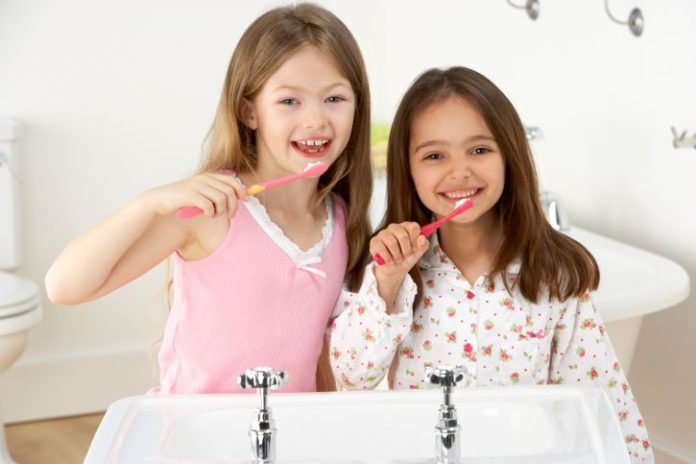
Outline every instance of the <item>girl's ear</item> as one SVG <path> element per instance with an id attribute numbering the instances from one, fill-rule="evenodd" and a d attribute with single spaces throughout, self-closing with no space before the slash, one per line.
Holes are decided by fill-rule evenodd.
<path id="1" fill-rule="evenodd" d="M 252 130 L 256 130 L 258 126 L 258 120 L 255 112 L 253 103 L 244 96 L 241 100 L 241 108 L 242 122 L 248 127 Z"/>

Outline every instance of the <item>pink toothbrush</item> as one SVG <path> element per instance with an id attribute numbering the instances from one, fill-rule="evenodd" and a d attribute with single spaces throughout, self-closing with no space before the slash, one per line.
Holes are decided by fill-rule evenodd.
<path id="1" fill-rule="evenodd" d="M 265 190 L 286 184 L 302 178 L 313 177 L 318 177 L 327 171 L 329 166 L 325 163 L 321 162 L 308 163 L 302 172 L 273 180 L 267 181 L 259 184 L 255 184 L 247 188 L 247 195 L 255 195 Z M 182 207 L 177 212 L 177 216 L 185 219 L 194 217 L 203 213 L 203 210 L 197 207 Z"/>
<path id="2" fill-rule="evenodd" d="M 453 218 L 469 209 L 473 206 L 473 202 L 468 199 L 461 199 L 455 203 L 455 207 L 450 213 L 435 221 L 429 224 L 425 225 L 421 227 L 421 232 L 424 236 L 428 237 L 434 233 L 440 226 Z"/>
<path id="3" fill-rule="evenodd" d="M 428 237 L 434 233 L 440 226 L 453 218 L 469 209 L 473 206 L 473 202 L 469 199 L 461 199 L 455 203 L 455 207 L 450 213 L 431 223 L 422 226 L 420 231 L 423 236 Z M 374 258 L 376 264 L 382 266 L 385 262 L 379 253 L 375 253 Z"/>
<path id="4" fill-rule="evenodd" d="M 315 162 L 313 163 L 308 163 L 304 170 L 300 173 L 264 182 L 260 184 L 254 184 L 247 189 L 247 193 L 250 195 L 254 195 L 268 189 L 280 186 L 302 178 L 311 177 L 318 177 L 327 171 L 328 165 L 322 162 Z"/>

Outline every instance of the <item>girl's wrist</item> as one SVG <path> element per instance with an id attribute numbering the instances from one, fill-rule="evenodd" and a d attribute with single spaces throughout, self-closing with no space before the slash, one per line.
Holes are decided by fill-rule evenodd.
<path id="1" fill-rule="evenodd" d="M 142 210 L 144 213 L 149 214 L 152 218 L 163 215 L 159 210 L 158 206 L 157 193 L 156 188 L 152 188 L 154 189 L 149 189 L 141 193 L 135 198 L 135 202 L 138 208 Z"/>
<path id="2" fill-rule="evenodd" d="M 375 266 L 374 271 L 375 277 L 378 282 L 386 287 L 393 287 L 397 288 L 400 287 L 408 272 L 405 273 L 401 272 L 390 272 L 385 270 L 383 266 Z"/>
<path id="3" fill-rule="evenodd" d="M 378 293 L 384 301 L 386 305 L 387 313 L 391 314 L 394 310 L 393 306 L 397 295 L 401 287 L 406 276 L 405 274 L 392 274 L 384 272 L 381 267 L 375 267 L 375 276 Z"/>

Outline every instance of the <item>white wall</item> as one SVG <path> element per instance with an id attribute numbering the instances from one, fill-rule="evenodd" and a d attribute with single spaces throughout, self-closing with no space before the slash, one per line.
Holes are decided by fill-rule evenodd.
<path id="1" fill-rule="evenodd" d="M 503 1 L 463 0 L 344 2 L 320 1 L 340 16 L 354 33 L 363 50 L 371 78 L 375 122 L 389 122 L 402 93 L 419 72 L 430 66 L 466 65 L 485 73 L 507 93 L 526 123 L 542 127 L 546 138 L 534 146 L 543 187 L 557 192 L 564 199 L 573 224 L 666 256 L 682 264 L 696 281 L 696 217 L 694 213 L 696 150 L 673 150 L 669 126 L 696 132 L 696 2 L 685 0 L 661 2 L 610 0 L 615 15 L 625 18 L 632 7 L 641 6 L 647 23 L 643 37 L 636 38 L 606 17 L 602 1 L 541 1 L 541 17 L 535 22 Z M 0 114 L 17 118 L 26 126 L 22 146 L 24 261 L 17 273 L 41 281 L 48 266 L 67 241 L 145 188 L 183 176 L 195 167 L 201 142 L 212 119 L 229 56 L 244 28 L 272 2 L 127 0 L 119 2 L 3 0 L 0 4 Z M 160 269 L 104 299 L 75 308 L 57 308 L 45 301 L 45 323 L 34 331 L 28 353 L 3 381 L 3 406 L 7 419 L 17 420 L 98 410 L 120 396 L 139 393 L 153 383 L 152 364 L 144 354 L 161 333 L 163 273 Z M 696 373 L 692 353 L 696 352 L 696 301 L 693 296 L 679 307 L 646 318 L 630 378 L 654 442 L 675 455 L 696 461 L 693 419 L 696 415 Z"/>

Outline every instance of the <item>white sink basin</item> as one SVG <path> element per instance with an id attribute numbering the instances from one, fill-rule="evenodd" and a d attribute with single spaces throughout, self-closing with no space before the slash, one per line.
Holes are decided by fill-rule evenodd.
<path id="1" fill-rule="evenodd" d="M 582 244 L 594 255 L 601 273 L 600 285 L 594 296 L 594 301 L 604 321 L 608 322 L 640 316 L 674 306 L 687 298 L 689 294 L 689 277 L 686 271 L 678 264 L 666 258 L 596 234 L 585 230 L 573 227 L 565 233 Z"/>
<path id="2" fill-rule="evenodd" d="M 605 394 L 598 389 L 561 386 L 512 387 L 458 390 L 453 394 L 461 425 L 461 462 L 472 463 L 603 463 L 620 464 L 629 462 L 616 417 Z M 434 426 L 442 394 L 437 390 L 423 391 L 385 391 L 300 394 L 271 394 L 270 403 L 278 430 L 277 445 L 278 463 L 412 463 L 433 463 L 435 452 Z M 135 464 L 144 463 L 235 463 L 250 462 L 249 426 L 258 400 L 255 395 L 135 396 L 118 401 L 110 407 L 95 437 L 85 460 L 87 464 L 120 463 Z"/>

